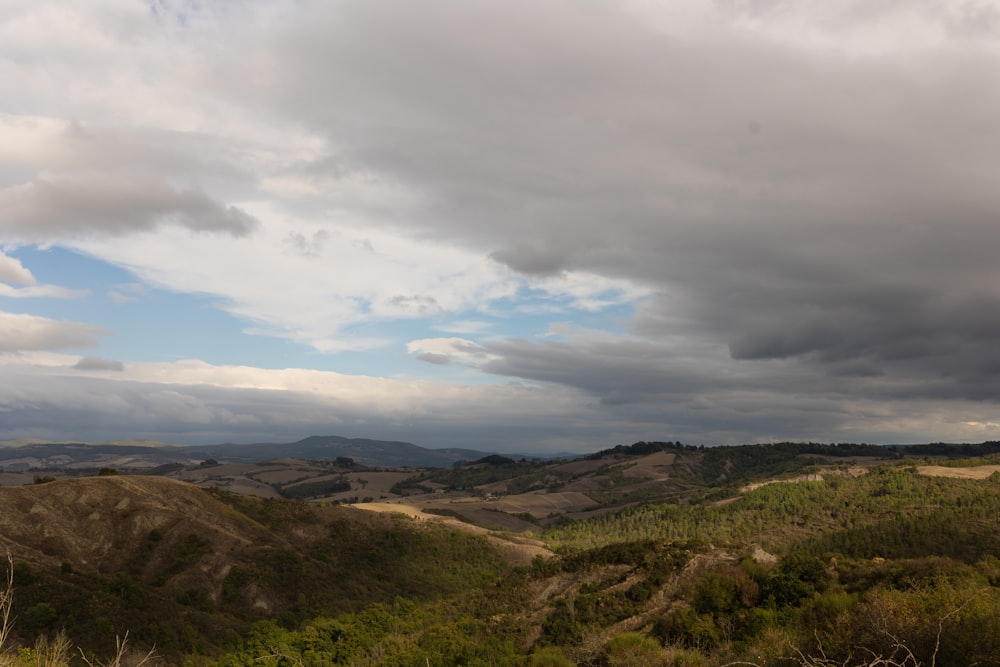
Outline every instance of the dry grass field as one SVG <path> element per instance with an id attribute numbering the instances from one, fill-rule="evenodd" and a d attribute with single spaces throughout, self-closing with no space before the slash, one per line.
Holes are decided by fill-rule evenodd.
<path id="1" fill-rule="evenodd" d="M 932 476 L 969 479 L 985 479 L 994 473 L 1000 471 L 1000 465 L 981 465 L 983 466 L 963 467 L 929 466 L 919 466 L 916 470 L 921 474 Z"/>
<path id="2" fill-rule="evenodd" d="M 636 461 L 636 463 L 625 468 L 623 472 L 626 477 L 644 479 L 661 480 L 671 477 L 671 469 L 676 459 L 676 454 L 672 452 L 658 452 L 641 458 Z"/>
<path id="3" fill-rule="evenodd" d="M 512 562 L 524 565 L 528 564 L 536 557 L 541 556 L 545 558 L 553 556 L 552 552 L 544 546 L 542 542 L 522 535 L 514 535 L 506 531 L 487 528 L 450 517 L 427 513 L 423 507 L 404 502 L 373 502 L 354 504 L 354 508 L 375 512 L 395 514 L 409 517 L 415 520 L 439 522 L 459 530 L 486 537 L 495 545 L 501 548 Z M 497 519 L 505 515 L 494 513 Z"/>

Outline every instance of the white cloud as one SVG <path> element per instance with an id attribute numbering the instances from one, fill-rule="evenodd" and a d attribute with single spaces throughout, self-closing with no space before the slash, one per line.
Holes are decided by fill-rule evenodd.
<path id="1" fill-rule="evenodd" d="M 34 285 L 36 280 L 30 271 L 24 267 L 18 259 L 9 256 L 0 251 L 0 281 L 10 283 L 26 285 Z"/>
<path id="2" fill-rule="evenodd" d="M 491 353 L 481 345 L 467 339 L 455 337 L 412 340 L 407 345 L 407 351 L 418 359 L 432 364 L 443 365 L 454 363 L 475 368 L 480 368 L 489 362 L 500 359 L 500 357 Z"/>
<path id="3" fill-rule="evenodd" d="M 771 38 L 818 50 L 836 49 L 865 54 L 882 54 L 923 49 L 940 49 L 956 43 L 962 44 L 974 40 L 1000 47 L 1000 9 L 990 2 L 938 2 L 923 0 L 904 3 L 884 1 L 842 0 L 816 3 L 746 2 L 726 0 L 715 4 L 720 10 L 720 18 L 733 20 L 739 27 L 764 34 Z"/>
<path id="4" fill-rule="evenodd" d="M 53 285 L 31 285 L 26 287 L 16 288 L 0 283 L 0 297 L 15 298 L 61 298 L 66 299 L 81 298 L 89 294 L 89 290 L 75 289 L 71 289 Z"/>
<path id="5" fill-rule="evenodd" d="M 403 231 L 330 225 L 313 228 L 323 241 L 304 256 L 298 246 L 285 243 L 297 226 L 270 209 L 255 209 L 255 216 L 266 223 L 256 235 L 240 240 L 189 233 L 178 229 L 77 243 L 86 253 L 128 267 L 147 283 L 175 291 L 206 293 L 219 297 L 221 308 L 249 322 L 248 332 L 288 338 L 327 352 L 348 349 L 363 349 L 384 343 L 383 338 L 353 334 L 348 327 L 364 323 L 416 318 L 426 315 L 487 308 L 495 300 L 514 295 L 520 282 L 502 267 L 482 260 L 482 256 L 447 243 L 408 237 Z"/>
<path id="6" fill-rule="evenodd" d="M 611 278 L 588 272 L 569 271 L 556 276 L 542 278 L 533 282 L 534 286 L 556 297 L 566 296 L 570 298 L 572 307 L 589 312 L 596 312 L 611 306 L 635 303 L 649 296 L 650 288 L 638 285 L 633 281 Z"/>
<path id="7" fill-rule="evenodd" d="M 0 354 L 25 351 L 46 350 L 96 346 L 98 336 L 108 333 L 99 327 L 89 324 L 59 321 L 37 316 L 4 312 L 0 312 Z"/>
<path id="8" fill-rule="evenodd" d="M 434 328 L 440 331 L 457 334 L 480 334 L 490 330 L 494 325 L 487 321 L 475 320 L 460 320 L 436 325 Z"/>
<path id="9" fill-rule="evenodd" d="M 139 283 L 123 283 L 125 284 L 116 285 L 114 289 L 107 292 L 108 298 L 115 304 L 121 305 L 138 301 L 146 292 L 146 287 Z"/>

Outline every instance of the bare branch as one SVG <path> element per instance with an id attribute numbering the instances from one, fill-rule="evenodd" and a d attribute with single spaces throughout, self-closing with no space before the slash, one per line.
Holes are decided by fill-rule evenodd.
<path id="1" fill-rule="evenodd" d="M 936 667 L 936 660 L 939 650 L 945 621 L 951 617 L 960 613 L 963 608 L 969 604 L 969 600 L 966 600 L 964 603 L 939 619 L 934 648 L 931 658 L 931 667 Z"/>
<path id="2" fill-rule="evenodd" d="M 8 563 L 7 574 L 7 579 L 0 593 L 0 655 L 8 649 L 7 644 L 12 628 L 13 621 L 12 614 L 14 579 L 14 562 L 11 552 L 7 549 L 7 559 Z"/>
<path id="3" fill-rule="evenodd" d="M 105 662 L 93 662 L 83 653 L 82 649 L 80 651 L 84 661 L 89 667 L 124 667 L 123 662 L 127 652 L 128 632 L 126 631 L 125 635 L 121 637 L 116 636 L 116 651 L 114 656 L 109 660 Z M 140 667 L 156 657 L 155 648 L 148 651 L 145 655 L 132 665 L 132 667 Z"/>

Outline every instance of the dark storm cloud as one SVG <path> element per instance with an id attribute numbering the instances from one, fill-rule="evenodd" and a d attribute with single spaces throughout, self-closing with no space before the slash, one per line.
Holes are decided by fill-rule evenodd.
<path id="1" fill-rule="evenodd" d="M 569 256 L 561 244 L 538 242 L 532 244 L 520 242 L 510 247 L 490 253 L 490 257 L 522 274 L 536 276 L 545 276 L 558 275 L 565 266 Z"/>
<path id="2" fill-rule="evenodd" d="M 146 231 L 162 224 L 177 224 L 196 231 L 222 232 L 244 237 L 259 223 L 239 207 L 223 204 L 201 187 L 203 182 L 225 195 L 236 194 L 250 179 L 231 163 L 238 161 L 238 148 L 226 146 L 216 138 L 192 133 L 112 128 L 47 120 L 0 117 L 0 131 L 17 140 L 17 149 L 0 156 L 0 229 L 8 239 L 42 244 L 52 239 Z"/>
<path id="3" fill-rule="evenodd" d="M 125 370 L 124 364 L 117 360 L 107 359 L 91 356 L 87 356 L 80 359 L 72 368 L 85 371 L 113 371 L 120 372 Z"/>
<path id="4" fill-rule="evenodd" d="M 926 378 L 924 374 L 894 369 L 890 379 L 883 370 L 861 363 L 827 365 L 825 374 L 798 359 L 736 360 L 702 349 L 679 350 L 676 345 L 643 341 L 600 342 L 581 340 L 542 343 L 514 340 L 485 346 L 490 353 L 501 357 L 480 367 L 492 373 L 577 388 L 599 401 L 589 413 L 646 428 L 658 438 L 676 438 L 700 444 L 737 443 L 781 439 L 906 442 L 929 438 L 928 421 L 934 421 L 935 433 L 955 433 L 962 419 L 956 414 L 949 416 L 942 403 L 989 398 L 987 391 L 1000 391 L 995 378 L 981 388 L 955 377 Z"/>
<path id="5" fill-rule="evenodd" d="M 522 275 L 524 290 L 476 304 L 499 321 L 488 339 L 418 341 L 416 358 L 435 365 L 470 366 L 563 400 L 543 415 L 515 419 L 480 396 L 480 414 L 464 408 L 395 421 L 356 407 L 342 410 L 307 394 L 136 383 L 96 384 L 82 373 L 6 386 L 5 416 L 15 428 L 43 427 L 41 404 L 65 427 L 99 430 L 129 414 L 123 438 L 158 433 L 299 435 L 379 423 L 394 437 L 488 440 L 511 426 L 551 438 L 556 428 L 589 438 L 646 437 L 716 442 L 774 437 L 908 439 L 939 423 L 939 438 L 956 424 L 995 429 L 1000 373 L 1000 192 L 997 163 L 1000 152 L 1000 21 L 988 3 L 872 0 L 791 3 L 767 0 L 658 3 L 442 0 L 345 0 L 334 3 L 242 4 L 239 17 L 208 8 L 194 21 L 167 21 L 163 2 L 155 14 L 185 54 L 176 67 L 145 69 L 165 60 L 155 38 L 136 67 L 141 105 L 110 115 L 140 126 L 131 130 L 0 116 L 16 150 L 0 151 L 0 232 L 13 243 L 122 234 L 167 225 L 244 237 L 260 224 L 233 201 L 285 226 L 274 246 L 312 261 L 331 253 L 337 224 L 349 224 L 370 252 L 398 233 L 416 248 L 453 246 Z M 573 277 L 635 286 L 634 314 L 616 321 L 597 307 L 589 324 L 606 332 L 570 331 L 558 339 L 553 313 L 569 299 L 550 284 Z M 92 345 L 101 332 L 90 326 L 0 314 L 1 352 Z M 371 301 L 373 317 L 452 315 L 446 293 L 411 285 L 407 275 Z M 0 275 L 30 285 L 30 271 L 0 254 Z M 499 338 L 502 318 L 515 319 L 522 308 L 534 314 L 509 328 L 526 338 Z M 140 127 L 160 122 L 171 127 L 202 127 L 215 136 Z M 281 308 L 263 320 L 292 331 L 294 320 Z M 256 273 L 269 257 L 263 249 L 247 256 Z M 191 101 L 190 115 L 180 108 L 162 110 L 163 102 Z M 421 394 L 406 407 L 420 414 L 428 399 Z M 204 284 L 178 276 L 181 291 Z M 159 72 L 167 86 L 144 87 Z"/>
<path id="6" fill-rule="evenodd" d="M 447 354 L 431 353 L 422 353 L 416 355 L 415 358 L 424 362 L 436 365 L 448 365 L 452 363 L 451 359 Z"/>
<path id="7" fill-rule="evenodd" d="M 179 224 L 196 231 L 216 231 L 245 236 L 257 223 L 250 215 L 236 207 L 220 204 L 199 189 L 181 189 L 159 180 L 122 176 L 75 176 L 42 177 L 26 185 L 15 186 L 0 190 L 0 227 L 8 236 L 34 240 L 63 236 L 77 236 L 95 232 L 117 234 L 148 229 L 163 223 Z"/>
<path id="8" fill-rule="evenodd" d="M 633 280 L 660 294 L 640 307 L 631 330 L 640 340 L 598 348 L 571 340 L 561 344 L 514 341 L 488 346 L 499 358 L 483 368 L 494 373 L 580 387 L 610 406 L 642 402 L 641 397 L 758 392 L 742 413 L 767 412 L 766 402 L 801 393 L 829 400 L 933 398 L 993 401 L 1000 397 L 1000 263 L 1000 191 L 995 180 L 1000 144 L 1000 88 L 994 84 L 999 58 L 989 29 L 967 43 L 968 6 L 921 4 L 916 15 L 936 38 L 907 41 L 892 26 L 910 16 L 895 3 L 840 3 L 826 9 L 777 3 L 719 3 L 720 14 L 695 25 L 647 22 L 616 3 L 437 3 L 346 3 L 318 8 L 314 21 L 299 24 L 248 56 L 252 66 L 277 74 L 259 86 L 220 80 L 227 93 L 298 115 L 328 138 L 337 172 L 373 173 L 423 193 L 422 205 L 404 212 L 412 229 L 455 239 L 528 276 L 549 276 L 573 269 Z M 823 32 L 840 50 L 808 44 L 808 34 Z M 705 344 L 677 350 L 678 339 Z M 844 415 L 830 404 L 831 425 Z M 677 355 L 694 354 L 678 366 Z"/>

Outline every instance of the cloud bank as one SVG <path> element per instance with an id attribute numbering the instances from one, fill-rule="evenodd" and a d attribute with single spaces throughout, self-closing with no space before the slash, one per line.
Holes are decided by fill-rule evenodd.
<path id="1" fill-rule="evenodd" d="M 353 428 L 350 434 L 448 441 L 474 436 L 473 414 L 492 442 L 547 447 L 568 439 L 680 439 L 706 443 L 792 438 L 880 441 L 995 438 L 1000 420 L 1000 292 L 997 157 L 1000 153 L 1000 12 L 985 2 L 759 2 L 366 2 L 346 0 L 332 3 L 254 2 L 207 7 L 178 3 L 33 3 L 14 12 L 0 28 L 1 82 L 0 167 L 0 299 L 104 294 L 126 308 L 146 289 L 209 297 L 252 337 L 279 339 L 318 355 L 372 354 L 387 395 L 398 393 L 409 422 L 391 410 L 351 408 L 322 429 L 331 398 L 318 389 L 270 385 L 272 377 L 200 384 L 132 374 L 164 358 L 153 346 L 108 377 L 83 377 L 109 369 L 81 360 L 66 387 L 104 392 L 128 414 L 141 402 L 152 423 L 135 427 L 168 434 L 170 414 L 198 433 L 285 433 L 279 417 L 259 406 L 271 400 L 315 431 Z M 2 313 L 4 351 L 50 351 L 97 345 L 95 360 L 125 358 L 102 333 L 114 325 L 84 325 L 25 307 L 25 313 Z M 56 245 L 129 271 L 139 289 L 55 283 L 19 257 L 18 248 Z M 25 388 L 54 382 L 50 366 L 18 368 Z M 334 375 L 354 389 L 376 379 L 361 371 Z M 14 416 L 30 414 L 9 394 L 0 405 Z M 239 364 L 208 363 L 212 369 L 254 367 L 252 355 Z"/>

